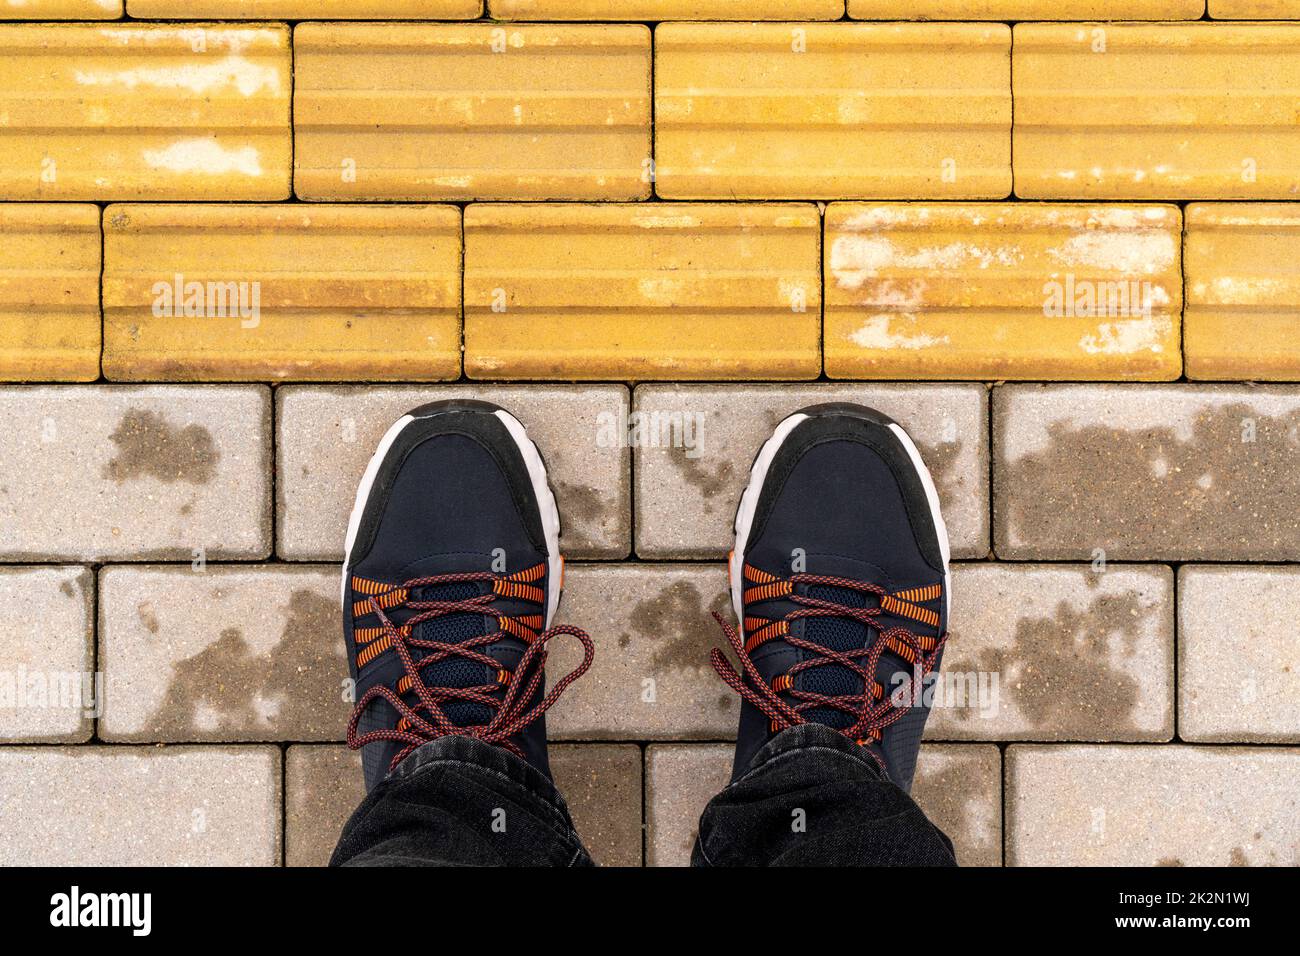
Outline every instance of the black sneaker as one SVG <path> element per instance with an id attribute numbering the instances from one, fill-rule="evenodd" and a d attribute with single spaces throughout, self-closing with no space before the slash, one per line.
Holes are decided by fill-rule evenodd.
<path id="1" fill-rule="evenodd" d="M 420 744 L 447 735 L 464 735 L 507 748 L 549 776 L 543 713 L 590 664 L 595 650 L 585 631 L 569 626 L 551 627 L 562 585 L 558 513 L 540 454 L 516 418 L 496 405 L 456 399 L 421 406 L 388 429 L 362 478 L 348 529 L 343 574 L 343 617 L 346 646 L 358 701 L 348 726 L 348 746 L 362 749 L 364 776 L 369 791 Z M 558 634 L 572 634 L 584 644 L 584 662 L 544 696 L 545 643 Z"/>
<path id="2" fill-rule="evenodd" d="M 938 671 L 947 625 L 949 547 L 935 487 L 914 444 L 901 427 L 877 411 L 852 404 L 825 404 L 807 408 L 784 419 L 757 455 L 736 515 L 736 540 L 729 567 L 733 603 L 741 631 L 720 620 L 742 665 L 739 675 L 719 649 L 712 652 L 714 669 L 743 697 L 733 777 L 741 775 L 757 751 L 782 729 L 810 721 L 833 728 L 864 748 L 892 781 L 909 792 L 930 699 L 923 692 L 925 674 Z"/>

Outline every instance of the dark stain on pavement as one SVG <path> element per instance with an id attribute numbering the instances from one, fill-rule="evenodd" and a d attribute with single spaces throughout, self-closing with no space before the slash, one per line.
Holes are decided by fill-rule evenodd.
<path id="1" fill-rule="evenodd" d="M 125 413 L 110 438 L 117 447 L 117 454 L 104 467 L 104 476 L 120 484 L 128 480 L 150 477 L 168 483 L 206 484 L 214 478 L 220 454 L 208 429 L 195 424 L 179 427 L 171 425 L 159 414 L 150 410 L 132 409 Z"/>
<path id="2" fill-rule="evenodd" d="M 1242 402 L 1205 410 L 1197 414 L 1190 439 L 1182 440 L 1171 426 L 1128 431 L 1095 424 L 1077 429 L 1062 421 L 1049 426 L 1049 445 L 1001 467 L 995 504 L 995 525 L 1008 529 L 1010 542 L 1028 542 L 1047 551 L 1081 546 L 1148 558 L 1236 554 L 1248 549 L 1255 553 L 1291 554 L 1300 543 L 1300 461 L 1300 411 L 1273 418 Z"/>
<path id="3" fill-rule="evenodd" d="M 988 775 L 984 774 L 980 757 L 975 754 L 961 754 L 931 763 L 923 760 L 918 764 L 912 793 L 915 797 L 924 803 L 927 812 L 938 826 L 949 836 L 956 847 L 968 847 L 974 844 L 987 844 L 1000 854 L 1000 843 L 993 838 L 994 834 L 982 834 L 980 830 L 982 824 L 974 815 L 975 798 L 983 794 L 989 783 Z M 988 859 L 959 859 L 961 865 L 990 865 L 995 861 L 992 853 Z"/>
<path id="4" fill-rule="evenodd" d="M 602 523 L 606 510 L 605 500 L 599 489 L 589 485 L 559 481 L 555 488 L 562 519 L 575 520 L 585 525 L 592 525 Z"/>
<path id="5" fill-rule="evenodd" d="M 703 456 L 689 457 L 687 448 L 675 446 L 669 449 L 669 458 L 687 483 L 699 491 L 705 502 L 704 508 L 707 513 L 712 513 L 713 509 L 712 501 L 720 495 L 733 490 L 735 473 L 733 462 L 728 458 L 711 466 L 707 464 Z"/>
<path id="6" fill-rule="evenodd" d="M 960 500 L 963 494 L 970 494 L 969 490 L 962 488 L 961 475 L 958 468 L 964 443 L 957 441 L 930 444 L 918 444 L 918 448 L 935 484 L 942 506 Z"/>
<path id="7" fill-rule="evenodd" d="M 636 632 L 654 644 L 651 660 L 652 670 L 664 671 L 680 668 L 709 669 L 709 649 L 725 641 L 710 612 L 726 614 L 730 602 L 727 593 L 719 593 L 706 609 L 700 590 L 691 581 L 676 581 L 662 588 L 654 597 L 641 600 L 633 610 L 630 621 Z"/>
<path id="8" fill-rule="evenodd" d="M 137 614 L 142 624 L 151 635 L 157 635 L 160 630 L 160 623 L 153 606 L 151 602 L 145 601 L 137 605 Z"/>
<path id="9" fill-rule="evenodd" d="M 340 611 L 337 602 L 307 589 L 292 592 L 282 638 L 268 651 L 255 654 L 239 628 L 226 628 L 212 645 L 174 665 L 174 675 L 161 703 L 146 725 L 150 733 L 172 738 L 258 736 L 263 731 L 269 739 L 277 739 L 277 728 L 322 730 L 335 727 L 334 715 L 340 718 L 336 726 L 341 737 L 343 708 L 340 690 L 343 677 Z M 216 727 L 199 725 L 200 712 L 218 716 Z M 257 708 L 257 702 L 274 704 L 275 714 L 269 718 Z"/>
<path id="10" fill-rule="evenodd" d="M 1117 735 L 1135 735 L 1140 731 L 1133 721 L 1141 689 L 1141 677 L 1135 669 L 1127 670 L 1111 665 L 1111 640 L 1118 635 L 1124 655 L 1131 657 L 1135 652 L 1145 611 L 1137 592 L 1096 596 L 1082 612 L 1061 601 L 1051 617 L 1030 616 L 1019 619 L 1011 647 L 987 647 L 973 658 L 944 660 L 944 670 L 957 673 L 976 671 L 998 672 L 1002 704 L 1013 703 L 1044 739 L 1095 740 Z M 977 705 L 954 708 L 957 718 L 964 720 L 979 720 Z M 954 635 L 953 650 L 960 646 L 960 635 Z"/>

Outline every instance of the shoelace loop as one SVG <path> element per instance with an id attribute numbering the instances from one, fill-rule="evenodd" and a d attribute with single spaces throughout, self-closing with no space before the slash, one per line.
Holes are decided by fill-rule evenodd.
<path id="1" fill-rule="evenodd" d="M 790 601 L 802 606 L 775 620 L 746 616 L 747 639 L 718 613 L 713 614 L 741 665 L 742 677 L 718 647 L 711 650 L 710 661 L 722 680 L 771 720 L 773 732 L 808 722 L 803 713 L 816 708 L 832 708 L 855 718 L 849 726 L 835 729 L 858 744 L 879 740 L 884 729 L 903 717 L 935 664 L 948 636 L 945 632 L 935 637 L 920 636 L 904 626 L 884 626 L 879 617 L 885 610 L 938 626 L 938 615 L 914 602 L 937 599 L 942 591 L 937 585 L 893 594 L 878 585 L 839 577 L 801 573 L 782 578 L 745 565 L 745 580 L 755 585 L 745 590 L 745 603 L 777 599 Z M 816 617 L 844 617 L 858 622 L 879 635 L 863 647 L 842 652 L 792 635 L 790 625 L 794 620 Z M 794 687 L 796 675 L 814 668 L 834 664 L 850 670 L 862 681 L 862 694 L 828 695 Z M 774 637 L 812 655 L 768 683 L 754 665 L 751 654 Z M 888 648 L 913 666 L 913 686 L 906 705 L 900 706 L 876 680 L 880 657 Z M 879 604 L 869 607 L 856 607 L 796 592 L 800 584 L 848 589 L 877 597 Z M 796 700 L 790 704 L 781 694 Z"/>
<path id="2" fill-rule="evenodd" d="M 390 771 L 420 745 L 446 735 L 468 736 L 522 755 L 512 739 L 547 711 L 570 684 L 585 673 L 594 659 L 594 644 L 584 629 L 560 624 L 539 633 L 520 627 L 517 620 L 490 605 L 499 593 L 544 604 L 544 591 L 528 584 L 518 584 L 519 574 L 507 576 L 488 572 L 468 572 L 420 577 L 394 586 L 370 582 L 357 606 L 380 618 L 382 635 L 372 645 L 395 651 L 405 670 L 396 690 L 383 683 L 370 687 L 357 702 L 348 724 L 347 745 L 352 750 L 382 739 L 405 744 L 392 760 Z M 416 625 L 451 613 L 480 613 L 496 617 L 499 630 L 457 643 L 446 643 L 413 637 Z M 455 656 L 484 665 L 496 671 L 498 683 L 466 687 L 431 687 L 423 680 L 422 669 Z M 543 679 L 547 643 L 559 635 L 575 636 L 584 647 L 583 661 L 553 686 L 537 704 L 529 707 Z M 494 581 L 493 592 L 459 600 L 412 600 L 417 588 L 482 581 Z M 469 701 L 492 708 L 494 716 L 487 724 L 466 726 L 453 724 L 441 705 L 451 701 Z M 477 648 L 492 644 L 505 636 L 523 637 L 528 647 L 513 672 Z M 378 698 L 386 700 L 400 715 L 396 726 L 357 734 L 357 726 L 366 709 Z M 387 612 L 402 606 L 416 612 L 398 627 Z M 408 704 L 401 695 L 413 690 L 417 704 Z M 428 650 L 429 654 L 416 658 L 412 649 Z M 503 699 L 492 696 L 504 686 Z"/>

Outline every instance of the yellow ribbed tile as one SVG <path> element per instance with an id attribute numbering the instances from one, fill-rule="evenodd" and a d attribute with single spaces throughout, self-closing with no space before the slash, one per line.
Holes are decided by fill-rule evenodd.
<path id="1" fill-rule="evenodd" d="M 737 205 L 653 204 L 649 205 L 472 205 L 465 212 L 465 368 L 470 377 L 520 379 L 793 379 L 817 377 L 820 365 L 819 212 L 807 204 Z"/>
<path id="2" fill-rule="evenodd" d="M 1300 204 L 1195 204 L 1188 207 L 1185 252 L 1187 303 L 1185 322 L 1185 353 L 1188 378 L 1230 380 L 1300 380 Z"/>
<path id="3" fill-rule="evenodd" d="M 1219 19 L 1300 19 L 1300 5 L 1294 0 L 1208 0 L 1209 16 Z"/>
<path id="4" fill-rule="evenodd" d="M 1025 198 L 1192 199 L 1300 199 L 1300 131 L 1296 108 L 1300 77 L 1300 24 L 1235 24 L 1202 22 L 1186 24 L 1019 24 L 1015 29 L 1014 55 L 1016 195 Z"/>
<path id="5" fill-rule="evenodd" d="M 850 17 L 859 19 L 992 20 L 1054 20 L 1123 19 L 1146 20 L 1196 19 L 1204 15 L 1206 0 L 848 0 L 847 10 Z"/>
<path id="6" fill-rule="evenodd" d="M 1181 371 L 1179 322 L 1182 294 L 1180 263 L 1181 214 L 1175 206 L 1104 206 L 1002 203 L 994 204 L 831 204 L 825 219 L 825 368 L 832 378 L 1173 380 Z"/>
<path id="7" fill-rule="evenodd" d="M 473 19 L 483 12 L 483 0 L 127 0 L 128 14 L 141 18 L 158 18 L 283 19 Z"/>
<path id="8" fill-rule="evenodd" d="M 656 133 L 657 193 L 669 198 L 1004 198 L 1010 192 L 1010 30 L 1003 24 L 691 24 L 662 24 L 656 31 Z"/>
<path id="9" fill-rule="evenodd" d="M 0 381 L 89 381 L 99 376 L 101 327 L 99 305 L 100 241 L 99 209 L 91 204 L 0 204 Z"/>
<path id="10" fill-rule="evenodd" d="M 533 20 L 659 21 L 668 20 L 751 20 L 838 19 L 844 14 L 844 0 L 488 0 L 489 13 L 493 18 Z"/>
<path id="11" fill-rule="evenodd" d="M 283 199 L 289 195 L 290 151 L 289 103 L 291 79 L 288 29 L 279 26 L 235 27 L 208 25 L 0 25 L 0 199 Z"/>
<path id="12" fill-rule="evenodd" d="M 504 25 L 486 24 L 303 24 L 295 30 L 295 110 L 296 190 L 301 198 L 428 199 L 639 199 L 650 192 L 650 33 L 644 25 Z"/>
<path id="13" fill-rule="evenodd" d="M 105 314 L 105 376 L 123 380 L 421 380 L 455 378 L 460 374 L 460 210 L 448 206 L 215 205 L 114 205 L 106 209 L 103 298 Z"/>
<path id="14" fill-rule="evenodd" d="M 123 0 L 0 0 L 0 20 L 100 20 L 115 19 L 123 15 Z"/>

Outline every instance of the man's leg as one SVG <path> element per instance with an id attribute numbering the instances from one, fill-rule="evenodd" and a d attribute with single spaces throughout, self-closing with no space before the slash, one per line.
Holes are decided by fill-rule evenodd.
<path id="1" fill-rule="evenodd" d="M 367 796 L 345 827 L 330 864 L 336 866 L 429 865 L 578 866 L 593 864 L 575 831 L 565 803 L 550 779 L 503 749 L 466 737 L 443 737 L 419 747 Z"/>
<path id="2" fill-rule="evenodd" d="M 751 766 L 709 803 L 701 819 L 692 866 L 956 866 L 950 839 L 926 817 L 907 793 L 886 778 L 857 745 L 834 731 L 816 724 L 806 724 L 783 731 L 758 752 Z"/>
<path id="3" fill-rule="evenodd" d="M 588 635 L 576 628 L 552 625 L 562 582 L 558 514 L 540 454 L 515 417 L 495 406 L 475 401 L 448 401 L 417 407 L 389 429 L 363 477 L 348 530 L 343 577 L 343 633 L 358 701 L 348 727 L 348 746 L 361 750 L 367 797 L 346 826 L 332 860 L 333 865 L 572 865 L 590 862 L 550 776 L 544 715 L 569 683 L 588 669 L 595 651 Z M 576 637 L 584 646 L 583 662 L 546 692 L 544 646 L 559 634 Z"/>
<path id="4" fill-rule="evenodd" d="M 740 670 L 717 650 L 713 666 L 742 699 L 732 782 L 705 810 L 694 855 L 696 864 L 916 865 L 955 864 L 950 841 L 928 821 L 909 795 L 929 703 L 921 692 L 926 676 L 937 671 L 946 637 L 949 585 L 948 542 L 933 483 L 912 441 L 897 424 L 873 409 L 842 403 L 808 407 L 782 420 L 756 457 L 736 514 L 736 540 L 729 566 L 733 604 L 741 629 L 722 623 Z"/>

